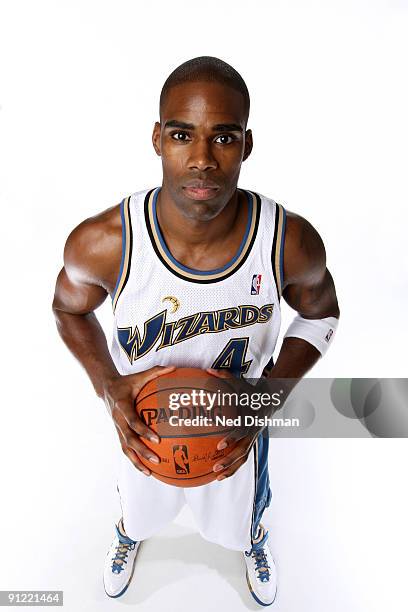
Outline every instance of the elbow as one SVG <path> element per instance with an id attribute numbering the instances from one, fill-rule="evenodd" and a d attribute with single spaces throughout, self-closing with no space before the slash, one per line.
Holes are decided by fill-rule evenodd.
<path id="1" fill-rule="evenodd" d="M 51 305 L 51 309 L 55 319 L 59 318 L 58 317 L 59 311 L 57 304 L 57 302 L 55 296 L 54 297 Z"/>
<path id="2" fill-rule="evenodd" d="M 51 307 L 52 313 L 54 317 L 56 324 L 58 328 L 61 326 L 63 318 L 66 313 L 62 307 L 61 309 L 61 304 L 59 304 L 57 299 L 55 295 L 51 305 Z"/>
<path id="3" fill-rule="evenodd" d="M 338 319 L 340 318 L 340 311 L 338 303 L 336 299 L 331 310 L 331 314 L 328 316 L 332 316 Z"/>

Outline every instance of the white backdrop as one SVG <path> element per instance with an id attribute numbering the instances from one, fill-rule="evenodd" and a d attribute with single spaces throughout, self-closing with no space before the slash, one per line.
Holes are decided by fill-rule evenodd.
<path id="1" fill-rule="evenodd" d="M 272 197 L 311 221 L 323 237 L 341 308 L 341 321 L 334 345 L 312 371 L 312 376 L 406 376 L 407 251 L 406 247 L 408 106 L 406 70 L 408 2 L 404 0 L 217 1 L 199 5 L 175 0 L 171 3 L 20 0 L 0 3 L 0 169 L 3 338 L 1 453 L 0 589 L 65 589 L 66 610 L 115 608 L 135 603 L 143 611 L 194 603 L 198 611 L 220 604 L 227 610 L 254 609 L 246 588 L 240 556 L 200 540 L 188 511 L 143 548 L 132 588 L 121 601 L 108 601 L 102 590 L 101 572 L 119 510 L 114 488 L 118 446 L 110 419 L 86 377 L 58 337 L 50 309 L 66 236 L 81 220 L 120 201 L 126 195 L 161 183 L 161 164 L 151 145 L 151 132 L 158 115 L 159 90 L 169 73 L 182 62 L 199 55 L 215 55 L 232 64 L 244 77 L 252 97 L 249 126 L 253 130 L 254 150 L 242 168 L 239 185 Z M 304 611 L 405 609 L 406 517 L 408 509 L 405 466 L 408 457 L 406 440 L 273 440 L 269 465 L 274 496 L 270 514 L 271 545 L 281 578 L 275 609 Z M 97 311 L 110 336 L 111 310 L 108 302 Z M 282 335 L 294 312 L 285 307 Z"/>

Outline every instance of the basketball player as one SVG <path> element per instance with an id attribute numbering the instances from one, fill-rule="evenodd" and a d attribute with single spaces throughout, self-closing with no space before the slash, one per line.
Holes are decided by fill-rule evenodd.
<path id="1" fill-rule="evenodd" d="M 175 487 L 158 481 L 140 461 L 139 455 L 156 465 L 160 458 L 144 444 L 143 437 L 158 442 L 158 437 L 139 419 L 133 406 L 136 395 L 146 382 L 182 366 L 231 372 L 238 378 L 260 378 L 265 369 L 270 378 L 301 378 L 326 351 L 336 329 L 339 313 L 334 284 L 326 265 L 324 245 L 318 233 L 307 220 L 286 210 L 274 200 L 255 191 L 237 187 L 242 162 L 249 158 L 253 145 L 251 129 L 247 129 L 250 101 L 247 86 L 237 71 L 220 59 L 204 56 L 187 61 L 174 70 L 163 85 L 160 98 L 160 122 L 155 123 L 152 136 L 153 146 L 162 163 L 162 186 L 138 190 L 118 204 L 81 223 L 69 236 L 64 250 L 64 265 L 57 279 L 53 308 L 61 337 L 86 370 L 98 396 L 105 402 L 116 428 L 123 452 L 118 484 L 122 513 L 105 565 L 104 586 L 109 597 L 122 596 L 131 581 L 139 544 L 172 520 L 186 502 L 190 507 L 203 538 L 244 554 L 248 587 L 260 605 L 270 605 L 275 599 L 277 587 L 276 571 L 261 518 L 271 499 L 268 471 L 268 438 L 261 429 L 240 439 L 237 445 L 215 470 L 219 475 L 210 484 L 188 488 Z M 114 314 L 114 336 L 110 351 L 94 310 L 110 295 Z M 276 363 L 272 359 L 280 327 L 280 297 L 298 312 L 286 333 Z M 249 324 L 243 321 L 243 307 L 250 304 L 258 314 Z M 189 334 L 179 321 L 190 317 Z"/>

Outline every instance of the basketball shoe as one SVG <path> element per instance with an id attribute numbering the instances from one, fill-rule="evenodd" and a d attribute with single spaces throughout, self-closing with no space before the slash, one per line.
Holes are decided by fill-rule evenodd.
<path id="1" fill-rule="evenodd" d="M 103 579 L 105 592 L 110 597 L 115 598 L 119 597 L 125 592 L 129 585 L 133 575 L 136 557 L 140 542 L 134 541 L 125 535 L 122 518 L 116 526 L 115 524 L 116 535 L 111 545 L 106 558 Z"/>
<path id="2" fill-rule="evenodd" d="M 277 576 L 275 564 L 267 542 L 268 532 L 265 532 L 263 526 L 260 526 L 258 537 L 255 541 L 251 551 L 245 551 L 244 556 L 246 567 L 246 577 L 248 586 L 251 593 L 255 600 L 261 605 L 266 606 L 270 605 L 274 602 L 277 591 Z"/>

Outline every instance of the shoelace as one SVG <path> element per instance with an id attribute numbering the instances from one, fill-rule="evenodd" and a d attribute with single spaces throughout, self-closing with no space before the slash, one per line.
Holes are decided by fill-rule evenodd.
<path id="1" fill-rule="evenodd" d="M 136 542 L 131 543 L 127 543 L 119 542 L 118 546 L 116 547 L 116 551 L 115 555 L 112 559 L 113 563 L 112 564 L 112 573 L 119 573 L 123 570 L 125 565 L 127 561 L 127 556 L 129 552 L 135 548 Z"/>
<path id="2" fill-rule="evenodd" d="M 258 576 L 261 581 L 265 582 L 269 581 L 270 575 L 269 571 L 270 567 L 267 562 L 266 555 L 263 548 L 258 549 L 260 550 L 255 550 L 251 553 L 255 561 L 256 570 L 258 571 Z"/>

